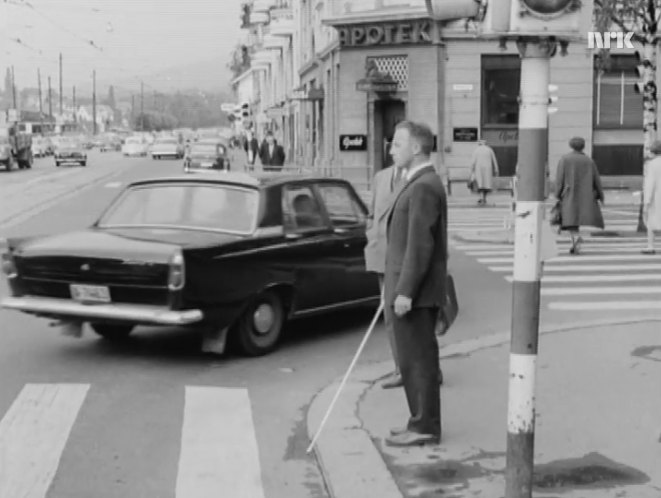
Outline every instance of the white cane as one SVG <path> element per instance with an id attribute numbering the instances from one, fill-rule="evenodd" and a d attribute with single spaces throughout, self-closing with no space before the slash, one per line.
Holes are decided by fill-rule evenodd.
<path id="1" fill-rule="evenodd" d="M 384 301 L 382 299 L 371 323 L 364 337 L 355 354 L 353 359 L 338 388 L 315 435 L 306 451 L 309 454 L 312 450 L 326 423 L 342 390 L 370 336 L 384 307 Z"/>

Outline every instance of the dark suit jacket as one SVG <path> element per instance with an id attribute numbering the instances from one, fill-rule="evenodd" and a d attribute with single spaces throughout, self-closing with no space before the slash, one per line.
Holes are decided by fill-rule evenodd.
<path id="1" fill-rule="evenodd" d="M 384 283 L 384 297 L 386 306 L 393 306 L 396 296 L 400 295 L 412 298 L 412 307 L 440 307 L 445 304 L 447 273 L 447 201 L 445 191 L 440 177 L 431 165 L 418 171 L 401 189 L 393 204 L 388 220 L 388 242 Z"/>
<path id="2" fill-rule="evenodd" d="M 269 149 L 268 144 L 265 140 L 261 146 L 259 154 L 262 165 L 267 166 L 282 166 L 285 160 L 285 156 L 283 147 L 276 143 L 274 144 L 273 153 L 269 155 Z"/>

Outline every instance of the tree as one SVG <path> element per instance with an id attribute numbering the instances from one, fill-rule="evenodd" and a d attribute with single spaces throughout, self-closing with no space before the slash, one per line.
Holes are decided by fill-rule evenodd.
<path id="1" fill-rule="evenodd" d="M 641 80 L 644 142 L 643 152 L 644 160 L 648 159 L 652 142 L 657 138 L 657 83 L 656 64 L 659 41 L 659 22 L 661 18 L 661 0 L 595 0 L 595 27 L 597 32 L 609 32 L 614 26 L 624 32 L 633 32 L 632 41 L 639 43 L 642 47 L 642 82 Z M 609 56 L 607 49 L 600 52 L 598 62 L 602 68 L 608 66 Z M 638 226 L 639 231 L 645 230 L 642 218 L 642 197 L 641 202 Z"/>

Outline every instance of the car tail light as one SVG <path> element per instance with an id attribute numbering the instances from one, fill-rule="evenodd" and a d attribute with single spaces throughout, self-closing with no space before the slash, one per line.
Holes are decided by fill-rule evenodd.
<path id="1" fill-rule="evenodd" d="M 168 288 L 173 291 L 180 290 L 184 287 L 185 279 L 185 264 L 183 255 L 180 249 L 176 251 L 170 259 L 169 265 Z"/>
<path id="2" fill-rule="evenodd" d="M 17 269 L 11 252 L 8 243 L 5 239 L 0 239 L 0 265 L 4 274 L 9 278 L 15 278 L 17 275 Z"/>

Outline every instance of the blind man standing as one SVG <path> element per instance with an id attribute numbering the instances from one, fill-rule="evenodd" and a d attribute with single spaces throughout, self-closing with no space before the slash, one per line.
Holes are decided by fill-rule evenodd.
<path id="1" fill-rule="evenodd" d="M 440 371 L 435 328 L 440 309 L 446 300 L 447 272 L 447 202 L 444 187 L 430 160 L 430 155 L 433 145 L 433 134 L 427 126 L 406 121 L 397 125 L 391 151 L 395 166 L 406 170 L 406 183 L 399 189 L 387 218 L 387 244 L 384 280 L 384 308 L 387 318 L 392 324 L 399 366 L 410 414 L 408 422 L 405 427 L 393 429 L 385 444 L 392 446 L 409 446 L 439 442 L 441 434 L 440 394 L 438 384 Z"/>

